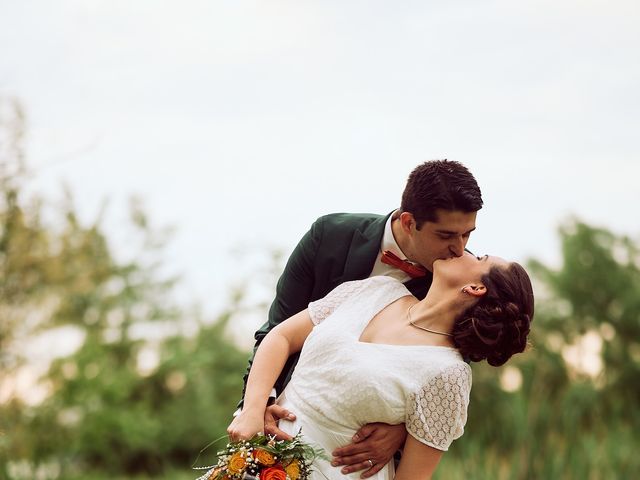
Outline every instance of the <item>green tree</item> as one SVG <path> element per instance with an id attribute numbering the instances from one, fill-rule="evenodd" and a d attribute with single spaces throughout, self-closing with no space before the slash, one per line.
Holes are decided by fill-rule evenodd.
<path id="1" fill-rule="evenodd" d="M 24 462 L 20 478 L 34 478 L 37 471 L 59 479 L 101 470 L 115 475 L 142 472 L 158 474 L 173 464 L 182 470 L 189 467 L 204 444 L 223 434 L 239 394 L 246 357 L 224 335 L 225 324 L 240 298 L 230 302 L 229 309 L 216 322 L 205 324 L 198 312 L 177 308 L 170 296 L 176 279 L 163 277 L 161 255 L 167 232 L 154 229 L 138 202 L 132 202 L 127 259 L 116 256 L 99 218 L 86 226 L 78 217 L 70 193 L 54 215 L 55 223 L 42 222 L 45 198 L 25 197 L 24 183 L 28 180 L 21 147 L 24 115 L 17 101 L 5 104 L 7 140 L 1 147 L 0 236 L 0 328 L 1 366 L 7 382 L 28 361 L 21 353 L 20 345 L 34 334 L 50 335 L 62 328 L 71 329 L 83 338 L 81 347 L 68 357 L 54 359 L 42 382 L 49 390 L 43 402 L 31 407 L 15 394 L 0 404 L 0 478 L 12 478 L 12 466 Z M 140 359 L 146 352 L 158 356 L 155 368 L 141 370 Z M 165 331 L 164 340 L 148 341 L 147 334 L 158 329 Z M 200 330 L 190 337 L 182 335 L 185 325 L 196 323 Z"/>

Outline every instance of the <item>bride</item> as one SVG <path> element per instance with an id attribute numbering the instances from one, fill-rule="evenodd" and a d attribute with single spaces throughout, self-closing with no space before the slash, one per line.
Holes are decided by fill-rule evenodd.
<path id="1" fill-rule="evenodd" d="M 296 415 L 294 420 L 280 420 L 280 429 L 292 435 L 301 429 L 305 441 L 330 452 L 348 442 L 362 425 L 374 422 L 405 425 L 407 435 L 398 469 L 391 461 L 371 478 L 404 480 L 429 479 L 452 442 L 464 433 L 471 383 L 471 369 L 467 362 L 486 360 L 493 366 L 503 365 L 513 354 L 524 351 L 533 313 L 533 294 L 529 278 L 521 266 L 493 256 L 476 257 L 466 254 L 460 257 L 433 262 L 433 284 L 426 297 L 420 302 L 397 279 L 381 276 L 344 283 L 319 300 L 309 304 L 308 308 L 284 321 L 270 332 L 259 347 L 249 376 L 243 410 L 227 428 L 231 440 L 247 439 L 264 430 L 264 414 L 270 391 L 288 357 L 300 350 L 300 359 L 290 382 L 276 402 Z M 359 478 L 358 473 L 346 474 L 326 460 L 316 459 L 311 480 Z M 355 460 L 373 467 L 373 460 L 364 456 Z"/>

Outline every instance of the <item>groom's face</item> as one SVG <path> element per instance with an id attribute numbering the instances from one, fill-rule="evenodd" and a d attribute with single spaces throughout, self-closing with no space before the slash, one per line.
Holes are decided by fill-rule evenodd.
<path id="1" fill-rule="evenodd" d="M 414 226 L 411 230 L 411 260 L 419 263 L 432 272 L 434 260 L 459 257 L 463 254 L 471 233 L 475 228 L 477 212 L 465 212 L 459 211 L 437 210 L 437 217 L 435 222 L 424 222 L 418 231 Z"/>

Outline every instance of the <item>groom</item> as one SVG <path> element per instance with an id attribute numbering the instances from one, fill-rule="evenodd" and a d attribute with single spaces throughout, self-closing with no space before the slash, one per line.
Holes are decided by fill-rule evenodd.
<path id="1" fill-rule="evenodd" d="M 482 204 L 481 192 L 473 175 L 461 163 L 445 160 L 423 162 L 411 172 L 402 196 L 401 207 L 385 216 L 373 214 L 330 214 L 319 218 L 299 242 L 291 255 L 277 284 L 276 295 L 269 312 L 268 321 L 255 334 L 256 343 L 254 352 L 269 331 L 282 321 L 306 308 L 309 303 L 323 297 L 340 283 L 379 275 L 388 275 L 400 280 L 419 299 L 423 299 L 432 282 L 432 265 L 435 260 L 462 256 L 471 232 L 475 229 L 476 215 Z M 368 477 L 378 472 L 402 446 L 406 437 L 404 425 L 391 425 L 375 423 L 363 426 L 355 435 L 352 443 L 333 452 L 333 466 L 343 465 L 342 474 L 365 470 L 362 477 Z M 272 404 L 265 414 L 265 431 L 286 438 L 290 437 L 276 427 L 279 418 L 293 418 L 294 414 Z M 289 381 L 298 359 L 298 353 L 289 358 L 275 385 L 274 397 L 282 392 Z M 251 360 L 244 381 L 246 386 Z"/>

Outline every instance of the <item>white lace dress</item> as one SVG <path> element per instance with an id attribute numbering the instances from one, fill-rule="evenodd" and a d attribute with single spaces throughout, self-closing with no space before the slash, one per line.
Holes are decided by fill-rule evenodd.
<path id="1" fill-rule="evenodd" d="M 364 424 L 374 422 L 393 424 L 405 423 L 408 433 L 424 444 L 446 451 L 453 440 L 461 436 L 466 422 L 471 382 L 471 370 L 455 348 L 436 346 L 406 346 L 366 343 L 359 340 L 363 331 L 373 317 L 387 305 L 410 293 L 403 284 L 390 277 L 379 276 L 340 285 L 325 297 L 309 305 L 309 313 L 315 326 L 305 343 L 292 378 L 277 402 L 297 414 L 296 422 L 281 421 L 279 427 L 293 435 L 301 428 L 306 441 L 322 447 L 329 456 L 334 449 L 349 443 L 354 433 Z M 328 461 L 316 460 L 312 480 L 359 478 L 361 472 L 346 475 L 340 474 L 340 467 L 332 467 Z M 394 468 L 392 460 L 372 479 L 393 479 Z"/>

